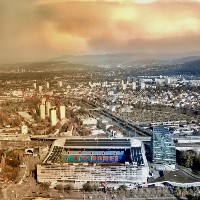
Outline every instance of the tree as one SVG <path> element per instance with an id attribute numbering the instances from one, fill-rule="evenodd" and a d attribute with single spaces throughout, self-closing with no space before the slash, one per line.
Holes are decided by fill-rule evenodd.
<path id="1" fill-rule="evenodd" d="M 182 192 L 181 188 L 180 187 L 176 187 L 175 189 L 175 193 L 177 196 L 181 196 Z"/>
<path id="2" fill-rule="evenodd" d="M 195 187 L 194 190 L 195 194 L 198 195 L 199 195 L 200 191 L 199 187 Z"/>
<path id="3" fill-rule="evenodd" d="M 99 190 L 99 186 L 98 185 L 94 185 L 94 188 L 93 186 L 94 191 L 98 191 Z"/>
<path id="4" fill-rule="evenodd" d="M 81 131 L 82 134 L 80 135 L 85 136 L 91 135 L 91 129 L 87 128 L 83 128 L 82 133 Z"/>
<path id="5" fill-rule="evenodd" d="M 121 185 L 118 187 L 118 191 L 119 190 L 127 191 L 127 186 L 125 185 Z"/>
<path id="6" fill-rule="evenodd" d="M 84 184 L 83 185 L 82 189 L 85 191 L 86 191 L 90 192 L 94 190 L 93 186 L 91 186 L 88 182 Z"/>
<path id="7" fill-rule="evenodd" d="M 50 184 L 49 182 L 44 182 L 40 184 L 40 185 L 42 189 L 42 190 L 46 191 L 49 190 Z"/>
<path id="8" fill-rule="evenodd" d="M 65 192 L 70 193 L 72 189 L 73 190 L 74 189 L 72 185 L 68 184 L 64 186 L 64 191 L 67 191 Z"/>
<path id="9" fill-rule="evenodd" d="M 15 159 L 11 160 L 10 159 L 8 164 L 12 167 L 14 168 L 19 166 L 20 165 L 20 161 L 19 161 Z"/>
<path id="10" fill-rule="evenodd" d="M 188 192 L 186 188 L 183 188 L 182 191 L 182 197 L 186 195 Z"/>
<path id="11" fill-rule="evenodd" d="M 63 186 L 62 184 L 59 184 L 54 187 L 56 190 L 62 191 L 64 187 Z"/>

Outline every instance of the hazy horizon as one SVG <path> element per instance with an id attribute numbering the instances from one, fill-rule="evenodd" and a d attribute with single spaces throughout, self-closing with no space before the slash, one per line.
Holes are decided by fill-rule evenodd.
<path id="1" fill-rule="evenodd" d="M 124 53 L 129 53 L 137 55 L 152 55 L 159 58 L 169 54 L 188 56 L 193 52 L 200 53 L 200 0 L 185 0 L 181 1 L 167 0 L 95 0 L 76 0 L 72 1 L 66 0 L 21 0 L 17 1 L 5 0 L 0 0 L 0 63 L 6 63 L 35 61 L 46 60 L 64 55 L 90 55 Z"/>

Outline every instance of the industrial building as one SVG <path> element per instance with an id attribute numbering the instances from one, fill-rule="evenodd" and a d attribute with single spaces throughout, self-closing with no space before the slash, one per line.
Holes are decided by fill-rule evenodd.
<path id="1" fill-rule="evenodd" d="M 153 163 L 159 165 L 157 166 L 163 167 L 164 170 L 173 170 L 175 169 L 176 159 L 176 148 L 172 138 L 168 129 L 167 128 L 159 127 L 154 127 L 153 130 L 153 132 L 151 140 L 151 159 Z"/>
<path id="2" fill-rule="evenodd" d="M 68 138 L 70 139 L 62 138 L 57 140 L 52 144 L 51 148 L 42 165 L 37 165 L 37 178 L 38 182 L 51 182 L 52 187 L 58 184 L 71 184 L 76 188 L 82 188 L 82 185 L 87 182 L 93 183 L 103 188 L 105 185 L 110 188 L 117 188 L 123 184 L 127 185 L 129 188 L 133 188 L 140 184 L 146 184 L 149 176 L 149 169 L 145 155 L 145 151 L 143 143 L 139 140 L 131 138 Z"/>

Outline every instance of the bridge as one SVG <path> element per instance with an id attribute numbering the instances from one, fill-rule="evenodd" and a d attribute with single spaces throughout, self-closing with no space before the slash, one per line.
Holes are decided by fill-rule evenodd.
<path id="1" fill-rule="evenodd" d="M 44 141 L 54 141 L 61 138 L 65 138 L 69 140 L 67 141 L 74 140 L 74 138 L 79 138 L 77 137 L 50 137 L 46 135 L 34 135 L 36 136 L 31 136 L 30 138 L 31 140 Z M 149 142 L 151 141 L 151 137 L 144 137 L 141 136 L 137 137 L 132 137 L 139 140 L 143 142 Z M 126 137 L 125 137 L 121 139 L 126 139 Z M 93 137 L 93 138 L 97 138 L 98 139 L 97 137 Z M 80 137 L 83 138 L 85 137 Z M 128 136 L 127 138 L 129 138 Z M 86 137 L 85 139 L 87 139 Z M 112 139 L 111 137 L 110 139 Z"/>

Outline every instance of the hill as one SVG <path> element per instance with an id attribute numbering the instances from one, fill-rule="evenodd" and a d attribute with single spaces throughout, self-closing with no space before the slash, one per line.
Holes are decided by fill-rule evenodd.
<path id="1" fill-rule="evenodd" d="M 68 55 L 63 55 L 63 56 L 51 59 L 50 61 L 63 61 L 72 63 L 76 63 L 90 65 L 118 65 L 118 64 L 126 66 L 135 66 L 147 64 L 150 65 L 169 65 L 180 64 L 198 59 L 199 57 L 195 55 L 196 56 L 185 56 L 181 57 L 181 55 L 164 55 L 160 57 L 155 57 L 157 56 L 149 54 L 141 55 L 136 55 L 128 53 L 126 54 L 113 54 L 93 55 L 82 55 L 78 56 Z"/>

